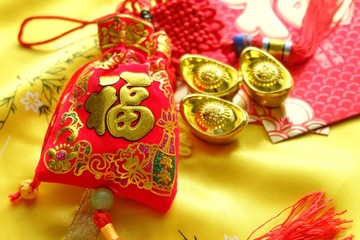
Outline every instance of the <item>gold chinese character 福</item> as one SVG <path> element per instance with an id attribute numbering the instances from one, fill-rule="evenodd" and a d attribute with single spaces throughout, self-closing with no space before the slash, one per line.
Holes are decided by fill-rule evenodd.
<path id="1" fill-rule="evenodd" d="M 98 93 L 94 93 L 90 95 L 85 104 L 85 108 L 90 114 L 87 123 L 87 128 L 94 128 L 98 135 L 104 135 L 107 129 L 112 136 L 119 138 L 124 138 L 131 141 L 135 141 L 140 139 L 150 132 L 154 125 L 155 119 L 152 112 L 149 108 L 140 105 L 142 101 L 149 97 L 149 93 L 145 87 L 150 86 L 152 81 L 148 75 L 144 73 L 123 72 L 118 76 L 113 76 L 112 81 L 103 81 L 100 77 L 100 82 L 102 86 L 107 85 Z M 112 86 L 107 86 L 117 83 L 121 78 L 127 83 L 121 87 L 119 93 L 119 97 L 116 96 L 116 88 Z M 119 100 L 118 104 L 114 105 L 117 100 Z M 106 76 L 107 79 L 112 76 Z"/>

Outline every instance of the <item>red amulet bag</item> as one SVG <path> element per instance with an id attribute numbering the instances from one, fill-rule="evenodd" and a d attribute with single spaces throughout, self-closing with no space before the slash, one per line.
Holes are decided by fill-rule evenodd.
<path id="1" fill-rule="evenodd" d="M 145 20 L 127 15 L 120 15 L 98 22 L 99 42 L 102 53 L 100 58 L 85 65 L 73 75 L 64 91 L 46 134 L 40 160 L 36 170 L 36 179 L 40 181 L 53 182 L 73 185 L 89 188 L 107 187 L 118 195 L 135 200 L 157 209 L 165 211 L 170 207 L 176 193 L 177 183 L 177 162 L 179 150 L 179 127 L 168 69 L 171 51 L 165 32 L 154 32 L 153 26 Z"/>

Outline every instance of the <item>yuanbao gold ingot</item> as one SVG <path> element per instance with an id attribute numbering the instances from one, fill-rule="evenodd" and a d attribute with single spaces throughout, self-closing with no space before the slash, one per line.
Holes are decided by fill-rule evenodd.
<path id="1" fill-rule="evenodd" d="M 256 102 L 261 105 L 268 107 L 278 107 L 283 103 L 290 93 L 293 87 L 293 79 L 288 71 L 281 63 L 268 53 L 255 47 L 247 47 L 242 51 L 240 62 L 240 72 L 242 73 L 245 84 L 245 88 L 248 93 L 253 99 Z"/>
<path id="2" fill-rule="evenodd" d="M 232 67 L 224 64 L 218 61 L 203 56 L 190 54 L 184 54 L 180 59 L 180 71 L 184 80 L 186 81 L 191 91 L 195 93 L 203 93 L 212 96 L 221 97 L 225 98 L 230 99 L 235 95 L 242 83 L 242 79 L 240 74 Z"/>
<path id="3" fill-rule="evenodd" d="M 229 101 L 216 97 L 200 94 L 190 94 L 182 99 L 180 106 L 180 111 L 184 120 L 189 126 L 193 133 L 207 142 L 224 144 L 232 142 L 236 140 L 241 132 L 248 123 L 249 118 L 247 112 Z"/>

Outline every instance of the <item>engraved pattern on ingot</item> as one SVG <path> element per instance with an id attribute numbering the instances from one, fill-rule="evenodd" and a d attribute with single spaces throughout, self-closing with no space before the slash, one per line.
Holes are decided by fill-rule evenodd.
<path id="1" fill-rule="evenodd" d="M 180 72 L 182 77 L 189 87 L 190 91 L 194 93 L 201 93 L 212 96 L 224 98 L 230 100 L 235 95 L 239 88 L 242 84 L 242 77 L 236 69 L 219 61 L 199 55 L 191 54 L 184 54 L 180 59 Z"/>
<path id="2" fill-rule="evenodd" d="M 229 101 L 217 97 L 200 94 L 189 94 L 182 99 L 180 103 L 180 112 L 187 125 L 189 126 L 191 131 L 200 138 L 211 143 L 223 144 L 232 142 L 237 140 L 241 132 L 248 123 L 248 114 L 243 109 Z"/>
<path id="3" fill-rule="evenodd" d="M 268 53 L 260 49 L 253 47 L 247 47 L 242 51 L 241 58 L 240 71 L 242 72 L 246 91 L 257 104 L 268 107 L 279 107 L 289 95 L 294 85 L 293 80 L 289 72 L 281 63 Z"/>
<path id="4" fill-rule="evenodd" d="M 209 101 L 203 103 L 195 117 L 197 123 L 202 127 L 206 129 L 217 130 L 215 129 L 220 129 L 224 128 L 230 124 L 231 126 L 235 120 L 234 112 L 226 105 L 218 101 Z"/>
<path id="5" fill-rule="evenodd" d="M 202 88 L 205 90 L 210 90 L 215 89 L 222 85 L 223 83 L 227 82 L 231 81 L 230 80 L 225 68 L 217 64 L 213 63 L 204 63 L 204 64 L 198 67 L 195 71 L 194 79 L 194 83 L 200 88 Z"/>
<path id="6" fill-rule="evenodd" d="M 269 87 L 274 85 L 278 83 L 282 78 L 281 71 L 277 65 L 270 61 L 266 60 L 261 60 L 263 61 L 254 61 L 253 65 L 248 69 L 249 77 L 249 81 L 253 84 L 262 87 Z"/>

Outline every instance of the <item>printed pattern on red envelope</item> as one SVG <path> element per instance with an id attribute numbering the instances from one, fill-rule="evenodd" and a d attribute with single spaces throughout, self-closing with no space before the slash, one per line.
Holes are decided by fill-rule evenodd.
<path id="1" fill-rule="evenodd" d="M 261 120 L 273 143 L 279 142 L 314 130 L 321 134 L 327 134 L 329 129 L 325 127 L 332 123 L 360 114 L 360 18 L 359 8 L 360 0 L 354 1 L 345 1 L 335 18 L 342 18 L 341 25 L 334 29 L 328 37 L 321 42 L 320 46 L 317 50 L 315 56 L 307 62 L 288 69 L 294 79 L 295 86 L 293 91 L 282 108 L 272 109 L 255 105 L 256 113 Z M 223 41 L 229 41 L 236 33 L 246 33 L 254 36 L 259 35 L 275 38 L 291 39 L 291 32 L 296 32 L 301 26 L 301 20 L 305 13 L 307 1 L 303 0 L 294 1 L 248 0 L 239 1 L 229 0 L 221 0 L 222 4 L 214 4 L 218 12 L 218 18 L 222 18 L 225 24 L 223 31 Z M 228 60 L 218 53 L 211 56 L 226 62 Z"/>

